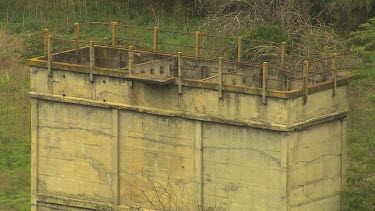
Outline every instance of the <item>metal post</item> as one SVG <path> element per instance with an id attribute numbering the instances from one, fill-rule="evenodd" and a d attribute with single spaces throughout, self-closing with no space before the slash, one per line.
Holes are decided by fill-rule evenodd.
<path id="1" fill-rule="evenodd" d="M 324 61 L 324 67 L 321 79 L 324 80 L 326 80 L 327 76 L 327 74 L 325 73 L 329 72 L 329 51 L 327 46 L 324 46 L 322 58 Z"/>
<path id="2" fill-rule="evenodd" d="M 44 54 L 45 56 L 48 55 L 48 41 L 50 34 L 49 30 L 47 29 L 45 29 L 44 32 Z"/>
<path id="3" fill-rule="evenodd" d="M 182 52 L 179 52 L 178 55 L 178 93 L 181 94 L 182 94 L 182 83 L 181 85 L 182 81 L 181 82 L 182 78 Z"/>
<path id="4" fill-rule="evenodd" d="M 128 53 L 128 64 L 129 76 L 131 77 L 133 73 L 132 74 L 133 69 L 132 71 L 133 61 L 134 55 L 133 50 L 133 46 L 129 46 Z M 130 80 L 129 83 L 129 85 L 132 89 L 133 85 L 133 81 Z"/>
<path id="5" fill-rule="evenodd" d="M 308 76 L 309 66 L 308 61 L 305 60 L 303 64 L 303 87 L 304 95 L 303 99 L 304 105 L 307 101 L 308 93 L 308 78 L 309 80 Z"/>
<path id="6" fill-rule="evenodd" d="M 154 51 L 157 51 L 158 49 L 158 27 L 154 27 Z"/>
<path id="7" fill-rule="evenodd" d="M 337 53 L 333 53 L 332 62 L 332 77 L 333 89 L 332 96 L 335 96 L 336 94 L 337 82 L 336 78 L 337 80 L 336 74 L 337 76 Z"/>
<path id="8" fill-rule="evenodd" d="M 286 85 L 285 90 L 288 91 L 289 91 L 290 87 L 290 72 L 289 71 L 285 74 L 287 74 L 286 77 Z"/>
<path id="9" fill-rule="evenodd" d="M 112 25 L 112 46 L 115 47 L 116 47 L 117 41 L 117 30 L 118 24 L 117 22 L 113 22 Z"/>
<path id="10" fill-rule="evenodd" d="M 223 72 L 223 67 L 222 63 L 223 59 L 222 57 L 219 57 L 219 82 L 218 80 L 219 86 L 219 99 L 222 99 L 223 97 L 222 86 L 223 78 L 222 80 Z"/>
<path id="11" fill-rule="evenodd" d="M 129 46 L 128 54 L 129 62 L 128 60 L 129 65 L 128 63 L 129 69 L 129 74 L 131 77 L 132 73 L 133 57 L 133 46 Z"/>
<path id="12" fill-rule="evenodd" d="M 195 48 L 195 57 L 199 57 L 200 55 L 200 32 L 198 31 L 196 31 L 196 35 Z"/>
<path id="13" fill-rule="evenodd" d="M 90 71 L 90 82 L 93 82 L 93 77 L 94 61 L 94 42 L 92 41 L 90 41 L 90 48 L 89 59 L 90 67 L 89 65 Z"/>
<path id="14" fill-rule="evenodd" d="M 281 67 L 284 71 L 285 70 L 286 64 L 286 42 L 282 42 L 281 47 Z M 283 88 L 287 90 L 289 89 L 289 80 L 288 73 L 284 76 L 284 75 L 279 76 L 281 80 L 282 79 L 283 79 L 287 82 L 286 83 L 282 83 L 282 88 Z"/>
<path id="15" fill-rule="evenodd" d="M 48 35 L 47 42 L 47 56 L 48 60 L 47 64 L 48 74 L 49 77 L 52 77 L 51 63 L 53 58 L 52 57 L 52 39 L 51 35 Z"/>
<path id="16" fill-rule="evenodd" d="M 265 106 L 267 104 L 267 100 L 266 96 L 268 87 L 267 85 L 268 69 L 268 64 L 267 62 L 263 62 L 263 75 L 262 92 L 262 102 Z"/>
<path id="17" fill-rule="evenodd" d="M 281 49 L 281 68 L 284 69 L 286 64 L 286 42 L 282 42 Z"/>
<path id="18" fill-rule="evenodd" d="M 238 38 L 238 62 L 241 62 L 242 60 L 242 44 L 243 38 L 244 37 L 240 36 Z"/>
<path id="19" fill-rule="evenodd" d="M 324 68 L 325 72 L 327 70 L 329 65 L 328 62 L 329 62 L 327 58 L 329 57 L 328 51 L 328 47 L 326 46 L 324 46 L 323 58 L 324 60 L 324 66 L 325 70 Z"/>
<path id="20" fill-rule="evenodd" d="M 75 23 L 74 26 L 74 35 L 75 49 L 77 49 L 78 51 L 79 47 L 79 41 L 80 27 L 79 23 Z"/>

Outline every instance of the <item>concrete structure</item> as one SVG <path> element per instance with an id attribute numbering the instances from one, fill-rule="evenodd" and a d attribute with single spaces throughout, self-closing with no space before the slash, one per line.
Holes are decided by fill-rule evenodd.
<path id="1" fill-rule="evenodd" d="M 92 46 L 29 60 L 31 81 L 32 115 L 32 210 L 39 210 L 235 210 L 343 210 L 343 191 L 345 184 L 345 171 L 348 101 L 348 84 L 355 76 L 342 72 L 315 85 L 312 78 L 307 77 L 286 86 L 275 69 L 238 62 L 169 55 L 153 52 L 108 47 Z"/>

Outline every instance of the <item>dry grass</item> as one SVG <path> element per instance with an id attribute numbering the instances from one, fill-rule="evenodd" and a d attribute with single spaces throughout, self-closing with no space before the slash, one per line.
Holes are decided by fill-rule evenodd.
<path id="1" fill-rule="evenodd" d="M 30 129 L 29 125 L 30 119 L 28 88 L 29 79 L 28 68 L 24 65 L 20 63 L 21 55 L 26 49 L 22 41 L 0 30 L 0 124 L 0 209 L 8 209 L 13 208 L 18 210 L 28 206 L 30 183 L 30 144 L 29 139 Z"/>

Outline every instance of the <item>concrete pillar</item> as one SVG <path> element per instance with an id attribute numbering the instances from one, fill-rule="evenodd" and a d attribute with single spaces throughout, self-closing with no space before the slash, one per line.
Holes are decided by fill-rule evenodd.
<path id="1" fill-rule="evenodd" d="M 195 161 L 195 179 L 197 186 L 197 193 L 198 205 L 201 211 L 202 211 L 204 207 L 203 194 L 203 140 L 202 121 L 196 121 L 195 142 L 195 157 L 194 155 Z"/>
<path id="2" fill-rule="evenodd" d="M 113 134 L 112 143 L 112 151 L 113 149 L 112 157 L 112 161 L 113 167 L 112 165 L 113 170 L 112 185 L 113 203 L 116 207 L 120 205 L 119 203 L 120 199 L 119 200 L 120 195 L 119 182 L 119 161 L 120 163 L 119 155 L 120 151 L 119 150 L 119 110 L 117 109 L 112 109 L 112 130 Z"/>
<path id="3" fill-rule="evenodd" d="M 37 199 L 38 188 L 38 184 L 39 178 L 38 180 L 39 173 L 38 169 L 39 161 L 39 118 L 38 99 L 32 99 L 31 102 L 31 209 L 32 211 L 36 211 L 38 210 Z"/>

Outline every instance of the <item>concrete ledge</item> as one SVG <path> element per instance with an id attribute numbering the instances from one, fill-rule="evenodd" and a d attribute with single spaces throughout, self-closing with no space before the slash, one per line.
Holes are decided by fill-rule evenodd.
<path id="1" fill-rule="evenodd" d="M 51 101 L 75 104 L 89 106 L 107 108 L 114 108 L 122 110 L 129 110 L 143 113 L 147 113 L 162 116 L 176 117 L 180 117 L 188 119 L 204 121 L 211 122 L 223 123 L 233 125 L 257 128 L 262 129 L 280 131 L 285 132 L 289 132 L 297 130 L 302 130 L 306 128 L 332 120 L 345 118 L 350 110 L 347 110 L 333 113 L 315 118 L 313 118 L 290 125 L 280 124 L 266 124 L 262 122 L 236 120 L 236 119 L 223 118 L 201 114 L 186 112 L 179 112 L 168 110 L 163 110 L 155 108 L 114 103 L 91 100 L 80 98 L 71 97 L 47 94 L 34 92 L 30 92 L 30 96 L 37 99 Z"/>
<path id="2" fill-rule="evenodd" d="M 291 206 L 289 206 L 293 209 L 299 209 L 297 208 L 301 209 L 303 206 L 311 204 L 313 202 L 317 202 L 321 201 L 335 197 L 339 196 L 345 193 L 340 192 L 336 192 L 332 194 L 327 196 L 321 197 L 314 199 L 310 200 L 312 201 L 306 202 L 295 204 L 291 204 Z"/>
<path id="3" fill-rule="evenodd" d="M 114 207 L 110 204 L 95 202 L 91 201 L 81 200 L 73 198 L 66 197 L 56 196 L 50 194 L 48 195 L 42 194 L 38 194 L 37 196 L 37 200 L 46 203 L 58 205 L 61 205 L 69 207 L 81 208 L 95 210 L 113 210 Z"/>
<path id="4" fill-rule="evenodd" d="M 156 210 L 141 208 L 136 208 L 122 205 L 118 206 L 114 206 L 110 204 L 100 203 L 92 201 L 81 200 L 74 198 L 58 196 L 48 195 L 42 194 L 38 194 L 38 201 L 40 201 L 40 205 L 44 205 L 48 207 L 55 205 L 59 206 L 63 206 L 65 209 L 74 208 L 78 209 L 97 210 L 115 210 L 128 211 L 136 209 L 136 210 L 145 211 L 156 211 Z"/>

